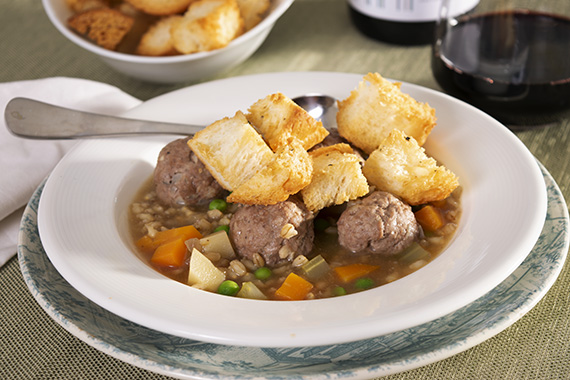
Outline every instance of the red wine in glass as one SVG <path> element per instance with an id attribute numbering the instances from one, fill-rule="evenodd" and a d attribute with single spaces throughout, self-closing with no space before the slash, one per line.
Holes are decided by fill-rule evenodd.
<path id="1" fill-rule="evenodd" d="M 465 16 L 452 26 L 438 25 L 440 34 L 433 47 L 432 68 L 435 79 L 445 91 L 483 110 L 509 126 L 514 127 L 548 124 L 570 114 L 570 19 L 559 15 L 520 10 L 507 11 Z"/>

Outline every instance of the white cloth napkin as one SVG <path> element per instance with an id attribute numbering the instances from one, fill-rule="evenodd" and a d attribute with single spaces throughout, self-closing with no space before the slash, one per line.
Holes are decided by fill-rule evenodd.
<path id="1" fill-rule="evenodd" d="M 141 101 L 110 85 L 81 79 L 57 77 L 36 80 L 0 83 L 0 109 L 2 114 L 0 118 L 0 266 L 4 265 L 16 252 L 19 225 L 24 207 L 37 187 L 75 142 L 67 140 L 32 140 L 20 138 L 13 135 L 6 128 L 3 115 L 5 107 L 9 100 L 15 97 L 26 97 L 74 109 L 112 115 L 120 114 L 140 104 Z"/>

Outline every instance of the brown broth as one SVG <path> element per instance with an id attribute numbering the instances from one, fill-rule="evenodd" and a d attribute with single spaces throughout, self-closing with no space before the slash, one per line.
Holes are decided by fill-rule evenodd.
<path id="1" fill-rule="evenodd" d="M 412 273 L 427 264 L 440 254 L 449 243 L 455 232 L 460 216 L 460 201 L 461 189 L 457 188 L 447 200 L 438 202 L 437 206 L 446 221 L 446 225 L 434 233 L 427 234 L 419 243 L 429 254 L 411 262 L 404 260 L 405 253 L 387 257 L 380 255 L 363 252 L 353 253 L 339 245 L 335 222 L 339 215 L 339 210 L 326 214 L 322 211 L 316 218 L 325 218 L 331 225 L 323 230 L 315 230 L 314 247 L 307 260 L 321 254 L 331 268 L 357 263 L 376 265 L 380 267 L 367 276 L 376 287 L 389 283 Z M 130 211 L 129 221 L 133 239 L 136 241 L 152 230 L 168 229 L 192 224 L 205 236 L 213 232 L 217 226 L 227 224 L 237 206 L 232 204 L 221 218 L 215 218 L 208 214 L 207 207 L 194 209 L 184 208 L 165 208 L 159 204 L 154 193 L 152 180 L 148 180 L 136 196 Z M 276 299 L 274 293 L 291 271 L 302 276 L 304 272 L 290 263 L 272 269 L 272 276 L 266 281 L 256 279 L 253 273 L 257 267 L 249 259 L 241 259 L 248 271 L 245 276 L 237 276 L 228 268 L 230 260 L 222 259 L 218 261 L 212 260 L 214 264 L 225 273 L 227 278 L 241 284 L 246 281 L 251 281 L 270 299 Z M 324 298 L 334 296 L 334 286 L 342 286 L 348 294 L 366 290 L 357 287 L 354 283 L 342 284 L 332 269 L 328 274 L 313 282 L 314 287 L 307 298 L 312 299 Z M 152 254 L 138 250 L 138 256 L 150 266 L 167 277 L 182 283 L 187 283 L 189 256 L 182 268 L 169 268 L 153 266 L 150 260 Z"/>

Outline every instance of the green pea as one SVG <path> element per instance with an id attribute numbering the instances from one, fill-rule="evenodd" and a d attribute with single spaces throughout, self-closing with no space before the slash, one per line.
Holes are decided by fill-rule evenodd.
<path id="1" fill-rule="evenodd" d="M 229 225 L 221 225 L 217 227 L 216 227 L 214 231 L 214 232 L 223 231 L 224 231 L 229 234 Z"/>
<path id="2" fill-rule="evenodd" d="M 347 294 L 346 289 L 340 286 L 335 286 L 333 289 L 333 295 L 336 296 L 342 296 Z"/>
<path id="3" fill-rule="evenodd" d="M 314 221 L 314 226 L 315 230 L 319 231 L 323 231 L 331 225 L 326 219 L 322 218 L 316 218 Z"/>
<path id="4" fill-rule="evenodd" d="M 227 203 L 225 200 L 221 199 L 213 199 L 209 204 L 209 210 L 218 210 L 222 212 L 224 212 L 227 208 Z"/>
<path id="5" fill-rule="evenodd" d="M 360 278 L 355 281 L 355 286 L 356 288 L 361 290 L 368 289 L 374 286 L 374 282 L 372 279 L 368 278 Z"/>
<path id="6" fill-rule="evenodd" d="M 266 267 L 259 267 L 254 273 L 255 277 L 260 280 L 267 280 L 270 276 L 271 278 L 272 273 L 271 269 L 270 269 Z"/>
<path id="7" fill-rule="evenodd" d="M 219 286 L 217 292 L 220 294 L 230 296 L 234 296 L 238 293 L 240 289 L 239 285 L 235 282 L 231 280 L 224 280 Z"/>

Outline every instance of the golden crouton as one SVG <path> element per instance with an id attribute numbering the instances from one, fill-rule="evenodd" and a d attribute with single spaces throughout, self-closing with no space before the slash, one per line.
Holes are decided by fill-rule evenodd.
<path id="1" fill-rule="evenodd" d="M 116 10 L 108 8 L 95 8 L 80 12 L 75 14 L 68 19 L 68 26 L 80 34 L 85 36 L 101 47 L 111 50 L 115 50 L 118 45 L 133 26 L 134 19 Z"/>
<path id="2" fill-rule="evenodd" d="M 238 36 L 243 33 L 244 27 L 243 21 L 236 0 L 198 0 L 191 3 L 183 18 L 173 26 L 171 30 L 173 42 L 176 49 L 180 52 L 186 54 L 204 51 L 209 51 L 225 47 L 228 43 Z"/>
<path id="3" fill-rule="evenodd" d="M 454 189 L 459 185 L 458 178 L 453 173 L 443 166 L 438 166 L 436 160 L 427 156 L 424 149 L 420 147 L 416 140 L 398 129 L 394 129 L 375 151 L 373 151 L 365 162 L 363 169 L 364 174 L 370 183 L 380 190 L 387 191 L 401 198 L 410 205 L 416 205 L 447 198 Z"/>
<path id="4" fill-rule="evenodd" d="M 396 128 L 401 130 L 416 140 L 421 147 L 424 143 L 427 137 L 436 123 L 435 110 L 426 104 L 420 103 L 408 95 L 401 92 L 400 85 L 389 82 L 376 73 L 370 73 L 365 76 L 356 89 L 352 91 L 348 98 L 338 103 L 339 109 L 337 116 L 338 131 L 340 135 L 368 154 L 378 147 L 382 141 L 386 138 L 392 129 Z"/>
<path id="5" fill-rule="evenodd" d="M 262 138 L 248 122 L 243 113 L 239 111 L 232 117 L 219 120 L 197 133 L 188 142 L 189 147 L 197 156 L 223 188 L 232 192 L 248 180 L 271 161 L 273 153 Z"/>
<path id="6" fill-rule="evenodd" d="M 259 100 L 250 107 L 246 116 L 250 122 L 263 137 L 270 147 L 275 151 L 288 142 L 290 138 L 295 138 L 301 141 L 303 147 L 307 150 L 323 140 L 328 135 L 328 131 L 323 127 L 321 122 L 317 121 L 303 109 L 286 96 L 281 93 L 276 93 Z"/>
<path id="7" fill-rule="evenodd" d="M 150 56 L 161 56 L 174 55 L 179 53 L 174 46 L 171 35 L 171 29 L 173 25 L 183 18 L 179 14 L 162 18 L 150 27 L 143 35 L 137 47 L 136 53 L 141 55 Z"/>
<path id="8" fill-rule="evenodd" d="M 366 179 L 363 175 L 359 158 L 348 144 L 342 143 L 316 149 L 309 153 L 313 161 L 313 177 L 311 183 L 300 192 L 304 202 L 308 209 L 314 212 L 329 206 L 341 204 L 347 201 L 355 199 L 365 195 L 369 192 L 369 187 Z"/>
<path id="9" fill-rule="evenodd" d="M 228 196 L 227 201 L 235 203 L 269 205 L 278 203 L 287 200 L 289 196 L 298 192 L 309 184 L 311 180 L 313 170 L 312 161 L 308 154 L 299 141 L 295 139 L 290 139 L 289 144 L 281 146 L 274 154 L 268 165 L 263 168 L 248 180 L 239 186 Z"/>
<path id="10" fill-rule="evenodd" d="M 252 28 L 258 24 L 263 18 L 270 5 L 270 0 L 237 0 L 238 5 L 241 13 L 244 20 L 245 29 L 248 30 Z"/>
<path id="11" fill-rule="evenodd" d="M 75 13 L 97 8 L 108 7 L 109 5 L 109 0 L 66 0 L 67 6 Z"/>
<path id="12" fill-rule="evenodd" d="M 148 14 L 160 16 L 171 15 L 177 14 L 185 11 L 194 0 L 124 0 L 143 12 Z"/>

